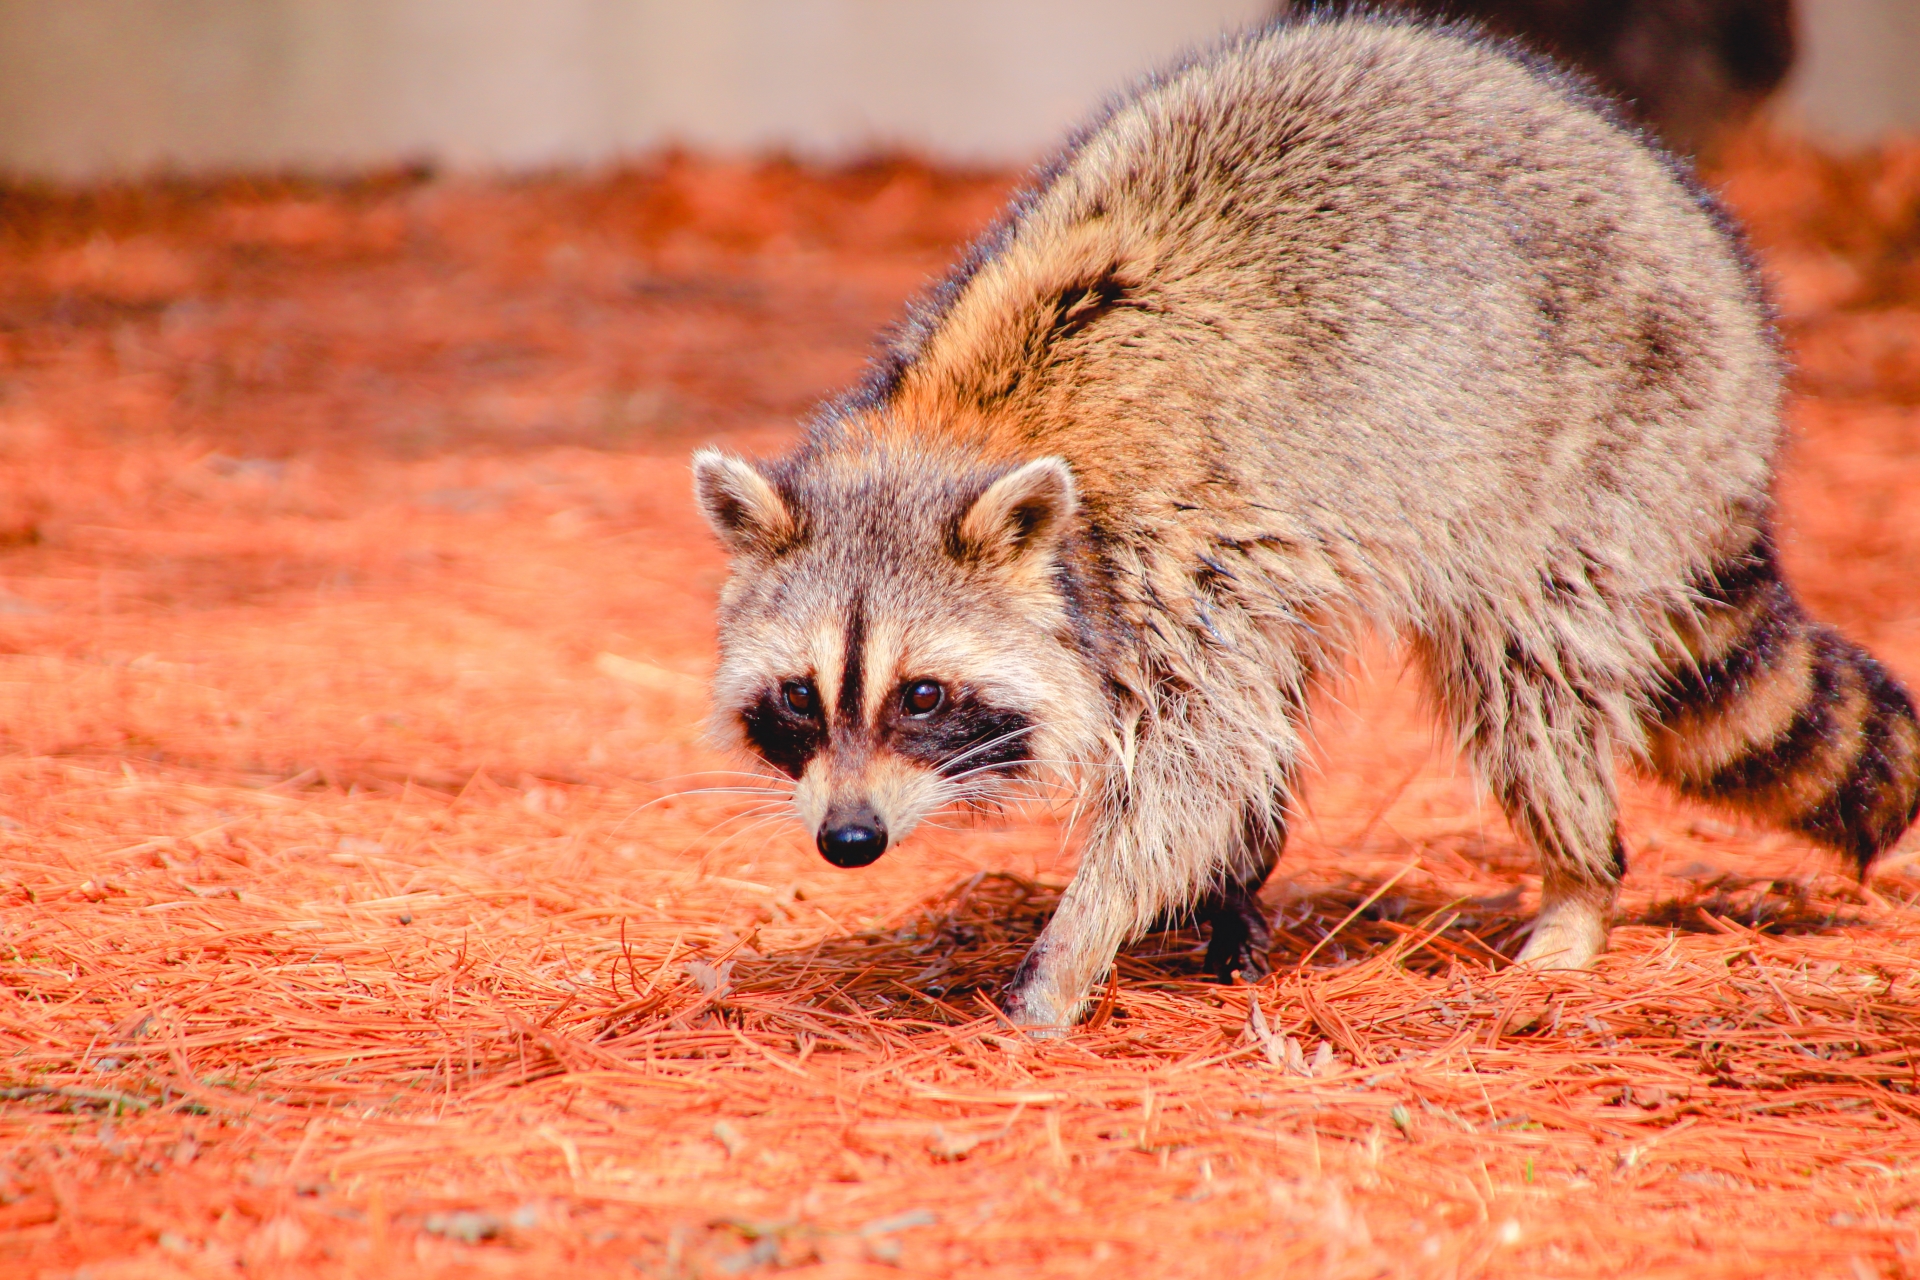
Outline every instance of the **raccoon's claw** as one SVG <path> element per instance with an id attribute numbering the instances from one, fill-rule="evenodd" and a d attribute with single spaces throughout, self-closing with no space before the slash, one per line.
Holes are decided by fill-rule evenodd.
<path id="1" fill-rule="evenodd" d="M 1036 1015 L 1023 1006 L 1005 1009 L 1009 1021 L 1030 1040 L 1054 1040 L 1066 1037 L 1072 1029 L 1071 1024 L 1055 1015 Z"/>
<path id="2" fill-rule="evenodd" d="M 1588 968 L 1596 956 L 1605 950 L 1608 936 L 1606 906 L 1576 898 L 1570 898 L 1544 904 L 1529 939 L 1515 963 L 1546 971 L 1574 971 Z"/>
<path id="3" fill-rule="evenodd" d="M 1016 969 L 998 1003 L 1009 1022 L 1037 1040 L 1065 1036 L 1073 1020 L 1071 1012 L 1057 1007 L 1040 975 L 1046 949 L 1044 941 L 1030 950 Z"/>
<path id="4" fill-rule="evenodd" d="M 998 1004 L 1008 1021 L 1034 1039 L 1054 1039 L 1064 1037 L 1071 1028 L 1074 1019 L 1031 988 L 1010 987 Z"/>
<path id="5" fill-rule="evenodd" d="M 1237 974 L 1240 981 L 1253 983 L 1272 972 L 1269 958 L 1271 928 L 1257 898 L 1237 886 L 1225 892 L 1221 899 L 1205 904 L 1200 913 L 1210 924 L 1210 937 L 1204 964 L 1207 972 L 1222 983 L 1233 983 Z"/>

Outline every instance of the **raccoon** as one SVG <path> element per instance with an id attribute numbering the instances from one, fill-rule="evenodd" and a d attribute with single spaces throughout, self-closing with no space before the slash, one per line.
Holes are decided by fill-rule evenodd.
<path id="1" fill-rule="evenodd" d="M 1265 973 L 1267 930 L 1256 896 L 1283 848 L 1315 690 L 1337 679 L 1363 631 L 1403 637 L 1441 719 L 1543 867 L 1542 906 L 1519 960 L 1543 968 L 1582 968 L 1603 948 L 1625 857 L 1616 822 L 1615 757 L 1626 758 L 1690 795 L 1764 816 L 1867 865 L 1913 822 L 1920 793 L 1920 728 L 1906 692 L 1867 653 L 1808 617 L 1782 579 L 1773 543 L 1771 469 L 1781 438 L 1782 362 L 1753 272 L 1711 200 L 1572 80 L 1487 38 L 1401 16 L 1310 15 L 1238 38 L 1144 85 L 1079 134 L 884 345 L 863 385 L 819 413 L 789 456 L 763 463 L 703 450 L 693 460 L 697 501 L 735 562 L 720 604 L 716 729 L 794 781 L 793 806 L 831 864 L 865 866 L 937 811 L 1066 781 L 1084 818 L 1079 870 L 1002 997 L 1009 1018 L 1036 1030 L 1069 1026 L 1122 944 L 1165 917 L 1196 913 L 1211 925 L 1208 965 L 1223 978 Z"/>

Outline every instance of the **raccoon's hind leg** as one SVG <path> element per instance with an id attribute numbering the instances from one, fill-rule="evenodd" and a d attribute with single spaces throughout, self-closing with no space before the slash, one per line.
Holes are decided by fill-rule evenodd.
<path id="1" fill-rule="evenodd" d="M 1256 982 L 1270 973 L 1271 924 L 1258 896 L 1284 850 L 1286 831 L 1282 817 L 1249 817 L 1243 839 L 1244 864 L 1222 872 L 1219 882 L 1191 907 L 1163 914 L 1146 932 L 1204 925 L 1208 931 L 1208 946 L 1204 963 L 1206 973 L 1223 983 Z"/>
<path id="2" fill-rule="evenodd" d="M 1209 926 L 1209 942 L 1204 964 L 1207 972 L 1220 982 L 1256 982 L 1271 972 L 1269 953 L 1272 939 L 1271 926 L 1258 895 L 1276 865 L 1287 839 L 1283 817 L 1249 817 L 1243 839 L 1245 866 L 1225 872 L 1220 886 L 1200 902 L 1196 912 Z"/>
<path id="3" fill-rule="evenodd" d="M 1728 558 L 1694 585 L 1700 602 L 1696 616 L 1679 621 L 1687 653 L 1652 689 L 1647 716 L 1648 758 L 1656 774 L 1687 795 L 1737 808 L 1782 825 L 1850 857 L 1861 873 L 1914 822 L 1920 802 L 1920 725 L 1907 692 L 1865 650 L 1807 616 L 1779 574 L 1771 541 L 1763 534 L 1745 552 Z"/>
<path id="4" fill-rule="evenodd" d="M 1583 969 L 1605 948 L 1611 914 L 1626 864 L 1617 829 L 1617 808 L 1605 696 L 1574 675 L 1574 664 L 1558 654 L 1539 656 L 1516 636 L 1485 636 L 1464 627 L 1455 632 L 1419 636 L 1414 649 L 1428 676 L 1436 702 L 1516 831 L 1539 855 L 1542 875 L 1542 906 L 1519 962 L 1547 969 Z"/>

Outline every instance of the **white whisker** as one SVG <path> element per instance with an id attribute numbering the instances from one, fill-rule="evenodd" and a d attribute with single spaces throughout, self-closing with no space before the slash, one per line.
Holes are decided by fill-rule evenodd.
<path id="1" fill-rule="evenodd" d="M 760 805 L 729 815 L 701 832 L 694 837 L 694 841 L 704 840 L 733 823 L 757 818 L 763 821 L 771 821 L 786 816 L 789 807 L 783 805 Z"/>
<path id="2" fill-rule="evenodd" d="M 701 849 L 702 867 L 706 866 L 705 860 L 734 841 L 761 827 L 786 820 L 792 815 L 783 807 L 778 811 L 766 813 L 756 810 L 734 815 L 707 829 L 684 844 L 676 856 L 685 856 L 698 845 Z M 756 819 L 741 829 L 732 833 L 716 843 L 706 843 L 713 835 L 732 823 L 750 818 Z"/>
<path id="3" fill-rule="evenodd" d="M 775 814 L 763 818 L 731 834 L 707 851 L 709 853 L 715 852 L 759 829 L 784 820 L 790 815 L 784 814 Z"/>
<path id="4" fill-rule="evenodd" d="M 770 785 L 757 787 L 723 786 L 696 788 L 667 793 L 634 808 L 614 827 L 615 831 L 628 820 L 653 807 L 671 800 L 702 795 L 791 795 L 796 788 L 791 782 L 780 785 L 776 780 L 768 779 Z"/>
<path id="5" fill-rule="evenodd" d="M 937 768 L 943 771 L 963 761 L 991 750 L 1035 730 L 1038 726 L 1028 725 L 982 742 L 941 762 Z"/>
<path id="6" fill-rule="evenodd" d="M 786 781 L 777 775 L 763 770 L 722 770 L 695 771 L 646 780 L 648 785 L 661 786 L 684 779 L 711 776 L 724 776 L 781 781 Z"/>

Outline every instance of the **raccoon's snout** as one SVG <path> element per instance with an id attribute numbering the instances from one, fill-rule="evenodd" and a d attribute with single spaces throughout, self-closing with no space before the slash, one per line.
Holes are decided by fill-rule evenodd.
<path id="1" fill-rule="evenodd" d="M 884 852 L 888 842 L 886 827 L 880 817 L 870 806 L 863 805 L 853 809 L 831 811 L 821 825 L 817 837 L 817 845 L 824 858 L 833 865 L 844 868 L 862 867 L 871 864 Z"/>

